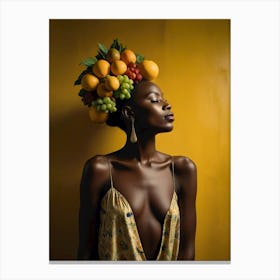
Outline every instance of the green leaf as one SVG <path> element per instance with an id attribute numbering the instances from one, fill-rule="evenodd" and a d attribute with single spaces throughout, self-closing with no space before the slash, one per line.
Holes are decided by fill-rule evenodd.
<path id="1" fill-rule="evenodd" d="M 125 48 L 120 42 L 119 44 L 118 38 L 115 38 L 113 42 L 110 47 L 110 48 L 114 48 L 116 49 L 121 53 Z"/>
<path id="2" fill-rule="evenodd" d="M 111 44 L 110 48 L 114 48 L 117 49 L 118 43 L 118 39 L 116 39 L 118 38 L 114 39 L 113 43 Z"/>
<path id="3" fill-rule="evenodd" d="M 108 50 L 103 44 L 99 43 L 98 44 L 99 49 L 106 57 L 106 55 L 108 51 Z"/>
<path id="4" fill-rule="evenodd" d="M 74 85 L 80 85 L 81 83 L 81 81 L 82 80 L 78 79 L 74 82 Z"/>
<path id="5" fill-rule="evenodd" d="M 136 54 L 136 63 L 138 64 L 142 62 L 144 60 L 144 56 L 140 54 Z"/>
<path id="6" fill-rule="evenodd" d="M 94 65 L 96 63 L 97 59 L 94 57 L 90 57 L 86 59 L 80 63 L 80 65 L 84 65 L 88 67 Z"/>
<path id="7" fill-rule="evenodd" d="M 105 54 L 101 51 L 99 49 L 98 54 L 96 57 L 98 60 L 101 59 L 106 59 L 106 54 Z"/>
<path id="8" fill-rule="evenodd" d="M 84 96 L 86 92 L 84 89 L 81 89 L 78 94 L 80 97 L 84 97 Z"/>
<path id="9" fill-rule="evenodd" d="M 119 44 L 119 51 L 120 53 L 127 48 L 122 44 Z"/>

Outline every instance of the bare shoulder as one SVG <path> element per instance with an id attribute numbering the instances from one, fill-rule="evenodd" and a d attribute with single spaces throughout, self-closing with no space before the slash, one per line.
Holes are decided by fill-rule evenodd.
<path id="1" fill-rule="evenodd" d="M 194 161 L 187 157 L 183 156 L 175 156 L 174 159 L 174 166 L 177 174 L 187 174 L 196 173 L 196 165 L 194 162 Z"/>
<path id="2" fill-rule="evenodd" d="M 174 156 L 160 152 L 158 152 L 159 160 L 162 162 L 166 162 L 170 163 L 173 159 L 174 163 L 174 167 L 177 175 L 184 174 L 196 173 L 196 165 L 194 162 L 194 161 L 187 157 L 183 156 Z"/>
<path id="3" fill-rule="evenodd" d="M 186 194 L 188 197 L 192 196 L 196 196 L 195 195 L 197 188 L 197 170 L 196 165 L 193 160 L 187 157 L 183 156 L 177 156 L 172 158 L 174 158 L 174 169 L 176 178 L 178 185 L 177 184 L 177 189 L 179 193 Z"/>
<path id="4" fill-rule="evenodd" d="M 84 165 L 84 167 L 82 179 L 82 186 L 86 187 L 87 189 L 88 187 L 93 191 L 99 191 L 107 184 L 110 179 L 109 172 L 109 162 L 106 156 L 102 155 L 97 155 L 93 157 L 89 159 L 88 159 Z"/>
<path id="5" fill-rule="evenodd" d="M 104 171 L 108 171 L 108 160 L 106 156 L 104 155 L 97 155 L 87 160 L 84 166 L 84 169 L 89 173 L 95 173 L 93 174 L 99 173 L 103 173 Z"/>

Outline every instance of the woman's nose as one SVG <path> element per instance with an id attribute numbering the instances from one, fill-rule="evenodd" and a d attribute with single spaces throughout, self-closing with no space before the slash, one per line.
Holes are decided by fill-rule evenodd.
<path id="1" fill-rule="evenodd" d="M 163 110 L 171 110 L 171 106 L 167 100 L 165 100 L 163 106 Z"/>

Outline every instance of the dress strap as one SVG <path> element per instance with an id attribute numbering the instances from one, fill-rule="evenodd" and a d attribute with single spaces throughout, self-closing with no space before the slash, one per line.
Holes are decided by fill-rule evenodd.
<path id="1" fill-rule="evenodd" d="M 109 170 L 110 178 L 111 188 L 113 188 L 113 181 L 112 177 L 111 164 L 108 158 L 108 162 Z"/>
<path id="2" fill-rule="evenodd" d="M 171 159 L 172 163 L 172 175 L 173 183 L 174 191 L 176 189 L 175 186 L 175 181 L 174 166 L 174 160 L 173 155 Z"/>

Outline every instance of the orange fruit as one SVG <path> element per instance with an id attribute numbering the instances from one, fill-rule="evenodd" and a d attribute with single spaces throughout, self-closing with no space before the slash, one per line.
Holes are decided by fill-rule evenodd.
<path id="1" fill-rule="evenodd" d="M 91 74 L 87 73 L 89 74 L 86 74 L 82 77 L 81 82 L 81 86 L 84 90 L 89 91 L 94 91 L 98 85 L 99 83 L 99 79 L 95 76 Z"/>
<path id="2" fill-rule="evenodd" d="M 99 78 L 103 78 L 110 73 L 110 63 L 107 61 L 103 59 L 99 59 L 93 66 L 92 69 L 94 74 Z"/>
<path id="3" fill-rule="evenodd" d="M 91 106 L 89 110 L 89 116 L 91 120 L 95 123 L 100 123 L 98 124 L 105 123 L 108 118 L 108 113 L 101 111 L 99 111 L 95 108 L 97 107 Z"/>
<path id="4" fill-rule="evenodd" d="M 116 60 L 112 62 L 111 67 L 111 71 L 114 75 L 118 76 L 116 75 L 123 75 L 127 70 L 127 66 L 125 62 L 121 60 Z"/>
<path id="5" fill-rule="evenodd" d="M 98 96 L 103 97 L 112 97 L 113 95 L 113 91 L 108 90 L 105 85 L 105 83 L 100 83 L 97 87 L 97 92 Z"/>
<path id="6" fill-rule="evenodd" d="M 135 63 L 136 61 L 136 56 L 134 52 L 128 49 L 125 49 L 120 55 L 120 59 L 126 63 L 127 66 L 130 63 Z"/>
<path id="7" fill-rule="evenodd" d="M 156 78 L 158 76 L 159 72 L 159 68 L 157 64 L 154 61 L 150 60 L 143 60 L 138 66 L 138 67 L 140 70 L 141 75 L 147 80 L 152 80 Z"/>
<path id="8" fill-rule="evenodd" d="M 107 51 L 106 59 L 111 63 L 116 60 L 119 60 L 120 58 L 120 53 L 117 49 L 113 48 L 109 49 L 108 53 Z"/>
<path id="9" fill-rule="evenodd" d="M 113 91 L 117 90 L 120 86 L 120 83 L 117 77 L 113 76 L 109 76 L 109 75 L 105 77 L 105 86 L 109 91 Z"/>

